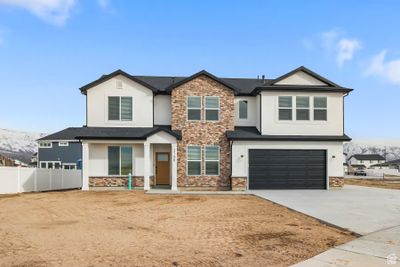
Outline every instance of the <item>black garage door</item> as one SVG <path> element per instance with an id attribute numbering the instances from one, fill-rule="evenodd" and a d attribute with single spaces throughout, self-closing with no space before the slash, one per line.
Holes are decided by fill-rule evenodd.
<path id="1" fill-rule="evenodd" d="M 326 189 L 326 150 L 285 150 L 249 149 L 249 189 Z"/>

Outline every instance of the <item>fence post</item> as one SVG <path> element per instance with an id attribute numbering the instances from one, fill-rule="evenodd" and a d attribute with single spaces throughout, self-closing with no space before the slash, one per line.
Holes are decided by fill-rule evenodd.
<path id="1" fill-rule="evenodd" d="M 34 173 L 34 192 L 37 192 L 37 176 L 38 168 L 35 168 Z"/>
<path id="2" fill-rule="evenodd" d="M 61 189 L 64 189 L 64 169 L 61 169 Z"/>
<path id="3" fill-rule="evenodd" d="M 18 166 L 17 169 L 17 193 L 20 193 L 20 183 L 21 185 L 20 176 L 20 166 Z"/>
<path id="4" fill-rule="evenodd" d="M 52 190 L 52 175 L 53 169 L 48 169 L 50 170 L 49 175 L 49 190 Z"/>

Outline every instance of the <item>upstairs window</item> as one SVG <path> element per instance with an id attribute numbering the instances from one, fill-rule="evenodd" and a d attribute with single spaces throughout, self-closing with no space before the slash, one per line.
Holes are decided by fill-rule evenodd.
<path id="1" fill-rule="evenodd" d="M 310 120 L 310 112 L 309 97 L 307 96 L 297 96 L 296 99 L 296 120 Z"/>
<path id="2" fill-rule="evenodd" d="M 201 175 L 202 171 L 201 165 L 202 161 L 202 153 L 201 146 L 188 146 L 187 149 L 187 175 L 192 176 L 197 176 Z"/>
<path id="3" fill-rule="evenodd" d="M 247 119 L 248 117 L 248 101 L 246 100 L 240 100 L 239 103 L 239 119 Z"/>
<path id="4" fill-rule="evenodd" d="M 69 146 L 69 142 L 65 141 L 61 141 L 57 144 L 59 144 L 59 146 Z"/>
<path id="5" fill-rule="evenodd" d="M 206 96 L 205 99 L 205 119 L 208 121 L 218 121 L 219 119 L 219 97 L 215 96 Z"/>
<path id="6" fill-rule="evenodd" d="M 52 143 L 50 142 L 40 142 L 39 144 L 39 148 L 52 148 Z"/>
<path id="7" fill-rule="evenodd" d="M 314 97 L 314 120 L 318 120 L 325 121 L 327 120 L 327 97 Z"/>
<path id="8" fill-rule="evenodd" d="M 201 120 L 201 97 L 199 96 L 191 96 L 187 97 L 187 119 L 196 121 L 197 120 Z"/>
<path id="9" fill-rule="evenodd" d="M 279 120 L 292 120 L 292 97 L 290 96 L 279 96 Z"/>
<path id="10" fill-rule="evenodd" d="M 109 97 L 108 98 L 108 118 L 109 120 L 118 121 L 132 121 L 133 105 L 132 97 L 127 97 L 111 96 Z"/>

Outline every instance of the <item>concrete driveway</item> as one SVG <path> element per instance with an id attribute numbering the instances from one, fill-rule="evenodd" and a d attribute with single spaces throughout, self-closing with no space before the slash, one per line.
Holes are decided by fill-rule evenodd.
<path id="1" fill-rule="evenodd" d="M 380 230 L 400 225 L 400 190 L 383 189 L 368 187 L 354 186 L 346 185 L 343 189 L 323 190 L 251 190 L 250 193 L 308 215 L 326 222 L 352 231 L 361 235 L 365 235 Z"/>

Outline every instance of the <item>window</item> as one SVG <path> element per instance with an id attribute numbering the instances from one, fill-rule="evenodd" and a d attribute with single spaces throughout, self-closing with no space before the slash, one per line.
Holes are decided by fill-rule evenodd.
<path id="1" fill-rule="evenodd" d="M 218 121 L 219 119 L 219 97 L 215 96 L 206 96 L 205 99 L 205 119 L 208 121 Z"/>
<path id="2" fill-rule="evenodd" d="M 132 160 L 133 162 L 132 146 L 109 146 L 108 149 L 108 174 L 111 175 L 127 175 L 132 172 Z"/>
<path id="3" fill-rule="evenodd" d="M 40 161 L 40 168 L 53 169 L 60 169 L 61 167 L 61 162 L 57 161 Z"/>
<path id="4" fill-rule="evenodd" d="M 314 120 L 323 120 L 321 121 L 327 120 L 327 97 L 314 97 Z"/>
<path id="5" fill-rule="evenodd" d="M 133 105 L 132 97 L 127 97 L 112 96 L 108 97 L 108 120 L 125 121 L 132 121 Z"/>
<path id="6" fill-rule="evenodd" d="M 220 155 L 219 146 L 206 146 L 205 149 L 205 174 L 208 175 L 219 175 L 219 157 Z"/>
<path id="7" fill-rule="evenodd" d="M 201 175 L 202 171 L 201 165 L 202 159 L 202 153 L 201 146 L 188 146 L 187 149 L 187 175 L 191 176 L 200 175 Z"/>
<path id="8" fill-rule="evenodd" d="M 309 97 L 307 96 L 297 96 L 296 99 L 296 120 L 310 120 L 310 112 Z"/>
<path id="9" fill-rule="evenodd" d="M 76 164 L 74 163 L 66 163 L 62 165 L 63 167 L 63 169 L 70 170 L 76 169 Z"/>
<path id="10" fill-rule="evenodd" d="M 69 146 L 69 142 L 63 141 L 61 141 L 57 144 L 60 146 Z"/>
<path id="11" fill-rule="evenodd" d="M 292 97 L 290 96 L 279 96 L 279 120 L 292 120 Z"/>
<path id="12" fill-rule="evenodd" d="M 201 97 L 197 96 L 189 96 L 187 99 L 187 119 L 190 120 L 201 120 Z"/>
<path id="13" fill-rule="evenodd" d="M 50 142 L 40 142 L 39 144 L 39 148 L 52 148 L 52 143 Z"/>
<path id="14" fill-rule="evenodd" d="M 246 100 L 240 100 L 239 103 L 239 119 L 247 119 L 248 117 L 248 101 Z"/>

